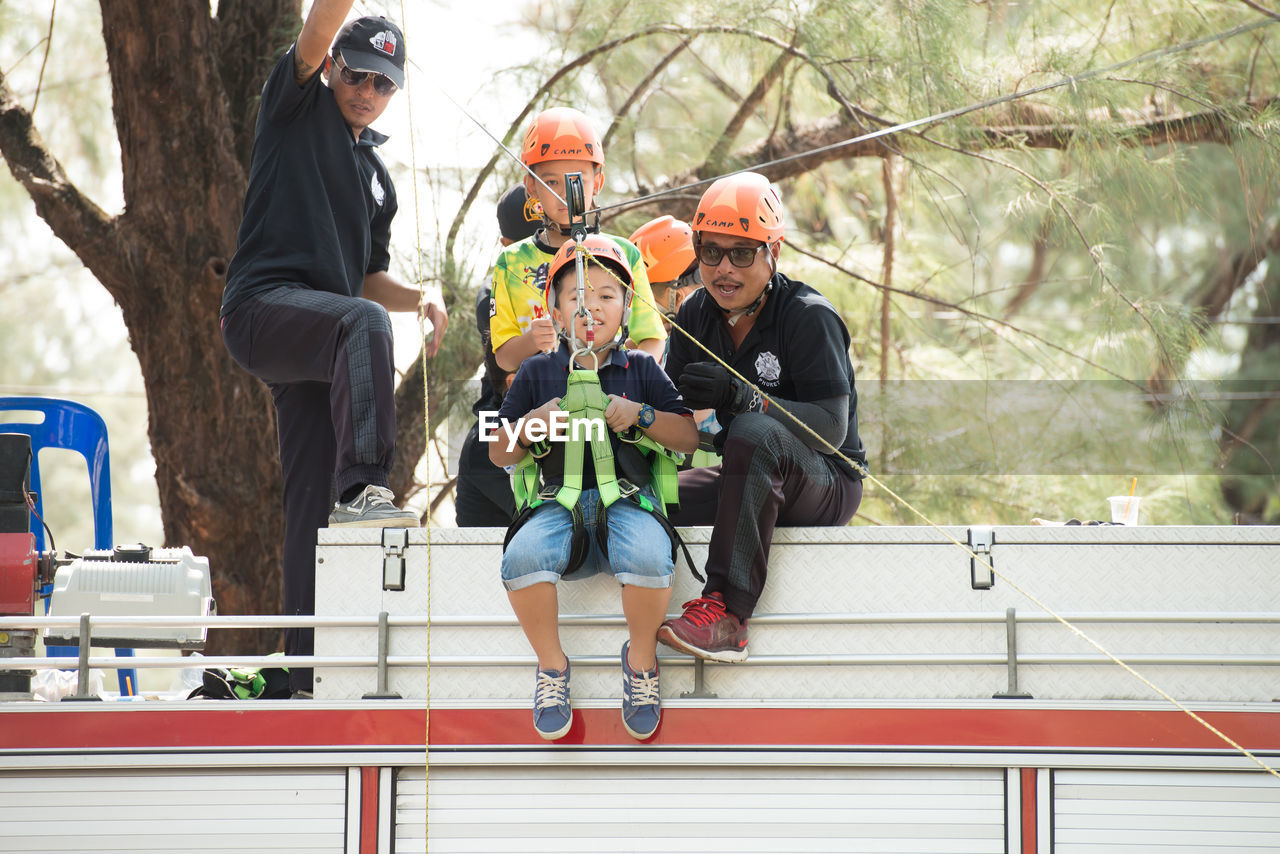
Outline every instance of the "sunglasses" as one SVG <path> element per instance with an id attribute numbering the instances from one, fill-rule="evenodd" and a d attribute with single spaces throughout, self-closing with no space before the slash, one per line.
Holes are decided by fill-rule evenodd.
<path id="1" fill-rule="evenodd" d="M 340 78 L 345 85 L 355 88 L 362 86 L 366 79 L 372 76 L 373 80 L 373 89 L 379 96 L 387 96 L 397 91 L 398 86 L 387 76 L 378 72 L 368 71 L 355 71 L 346 66 L 340 59 L 334 58 L 338 66 Z"/>
<path id="2" fill-rule="evenodd" d="M 700 263 L 712 267 L 717 266 L 726 255 L 734 267 L 746 268 L 752 265 L 761 249 L 765 248 L 766 244 L 760 244 L 754 247 L 735 247 L 727 249 L 718 246 L 707 244 L 698 244 L 696 248 L 697 256 Z"/>

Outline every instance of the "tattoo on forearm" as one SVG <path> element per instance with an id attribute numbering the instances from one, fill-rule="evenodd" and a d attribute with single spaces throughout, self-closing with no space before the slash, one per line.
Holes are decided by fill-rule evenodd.
<path id="1" fill-rule="evenodd" d="M 295 53 L 295 81 L 299 84 L 305 83 L 315 72 L 317 67 L 308 63 L 300 56 Z"/>

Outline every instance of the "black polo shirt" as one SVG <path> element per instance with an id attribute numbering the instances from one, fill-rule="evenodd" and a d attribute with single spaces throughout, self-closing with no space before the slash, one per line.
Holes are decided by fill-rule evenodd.
<path id="1" fill-rule="evenodd" d="M 607 395 L 614 394 L 632 401 L 649 404 L 656 410 L 689 416 L 693 413 L 685 406 L 672 382 L 649 354 L 639 350 L 624 351 L 616 349 L 599 365 L 598 374 L 602 390 Z M 562 341 L 555 352 L 535 354 L 522 363 L 498 413 L 500 419 L 511 423 L 550 400 L 562 397 L 566 392 L 571 360 L 568 346 Z M 582 489 L 595 488 L 594 467 L 589 450 L 584 456 Z M 605 426 L 616 456 L 621 439 Z M 553 453 L 557 452 L 557 442 L 551 442 Z"/>
<path id="2" fill-rule="evenodd" d="M 771 397 L 805 403 L 848 394 L 848 427 L 840 452 L 865 466 L 866 456 L 857 430 L 857 397 L 852 365 L 849 357 L 850 335 L 843 320 L 830 302 L 812 287 L 776 272 L 772 280 L 773 288 L 741 346 L 735 350 L 720 307 L 705 289 L 698 289 L 685 300 L 676 317 L 678 325 Z M 708 356 L 685 336 L 673 330 L 665 372 L 676 382 L 686 364 L 709 360 Z M 726 429 L 734 416 L 719 410 L 716 417 Z M 854 477 L 857 473 L 835 456 L 832 461 Z M 793 427 L 784 415 L 781 422 Z"/>
<path id="3" fill-rule="evenodd" d="M 357 141 L 318 71 L 300 88 L 294 80 L 294 48 L 290 48 L 273 68 L 264 86 L 256 127 L 250 176 L 236 253 L 229 265 L 221 313 L 224 317 L 248 296 L 288 283 L 300 283 L 315 289 L 348 296 L 361 296 L 365 274 L 388 269 L 390 225 L 398 207 L 389 172 L 375 150 L 387 137 L 366 127 Z"/>

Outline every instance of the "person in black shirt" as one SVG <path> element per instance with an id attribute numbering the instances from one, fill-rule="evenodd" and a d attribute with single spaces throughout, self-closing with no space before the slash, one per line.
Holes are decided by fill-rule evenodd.
<path id="1" fill-rule="evenodd" d="M 847 328 L 833 306 L 817 291 L 776 271 L 784 230 L 781 200 L 764 176 L 747 171 L 716 180 L 702 197 L 692 225 L 703 285 L 682 304 L 675 322 L 689 335 L 673 334 L 666 368 L 690 408 L 713 408 L 723 429 L 715 435 L 722 465 L 680 472 L 680 510 L 671 520 L 678 525 L 712 525 L 703 596 L 685 604 L 682 616 L 665 621 L 659 631 L 660 642 L 699 658 L 738 662 L 747 659 L 747 623 L 765 587 L 770 542 L 775 525 L 846 525 L 861 501 L 866 458 L 857 430 L 856 395 Z M 688 336 L 703 344 L 749 382 L 744 383 L 707 355 Z M 797 416 L 813 433 L 798 426 L 783 410 Z"/>
<path id="2" fill-rule="evenodd" d="M 515 505 L 509 475 L 490 461 L 487 447 L 479 438 L 478 420 L 465 437 L 459 457 L 455 503 L 456 524 L 460 527 L 507 527 L 515 516 Z M 485 286 L 478 290 L 476 305 L 476 322 L 484 350 L 485 371 L 481 383 L 479 398 L 473 407 L 473 413 L 496 412 L 500 406 L 513 373 L 505 371 L 497 364 L 491 344 L 489 320 L 494 311 L 492 288 Z M 541 214 L 537 212 L 522 183 L 517 183 L 501 195 L 496 208 L 501 245 L 505 247 L 531 236 L 542 226 Z"/>
<path id="3" fill-rule="evenodd" d="M 382 17 L 364 17 L 343 24 L 353 0 L 315 0 L 297 39 L 268 75 L 259 108 L 249 182 L 237 251 L 229 265 L 221 312 L 223 339 L 235 361 L 268 384 L 276 407 L 283 486 L 285 533 L 283 552 L 285 614 L 313 614 L 316 530 L 326 524 L 369 527 L 418 526 L 416 514 L 397 508 L 387 482 L 395 445 L 394 372 L 389 310 L 417 311 L 420 293 L 389 275 L 389 234 L 397 206 L 393 183 L 375 148 L 387 139 L 370 127 L 404 83 L 405 43 L 399 28 Z M 287 629 L 284 647 L 289 654 L 311 654 L 313 630 Z M 433 356 L 448 323 L 443 307 L 433 302 L 424 309 L 436 332 L 429 350 Z M 311 671 L 295 668 L 290 675 L 294 691 L 310 691 Z"/>

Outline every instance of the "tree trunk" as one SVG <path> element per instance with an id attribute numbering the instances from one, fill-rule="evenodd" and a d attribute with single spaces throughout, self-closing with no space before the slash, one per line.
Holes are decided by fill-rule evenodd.
<path id="1" fill-rule="evenodd" d="M 219 68 L 218 46 L 208 4 L 195 0 L 160 4 L 102 0 L 104 32 L 111 73 L 114 113 L 122 150 L 126 209 L 115 224 L 127 247 L 127 259 L 109 269 L 90 263 L 94 274 L 119 302 L 143 376 L 149 410 L 149 429 L 167 545 L 187 545 L 210 559 L 219 611 L 225 614 L 279 613 L 280 604 L 281 501 L 273 406 L 265 386 L 235 365 L 222 344 L 218 316 L 227 264 L 234 251 L 246 184 L 246 171 L 237 155 L 230 109 Z M 210 651 L 277 649 L 278 630 L 214 633 Z"/>

